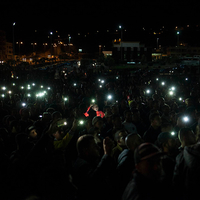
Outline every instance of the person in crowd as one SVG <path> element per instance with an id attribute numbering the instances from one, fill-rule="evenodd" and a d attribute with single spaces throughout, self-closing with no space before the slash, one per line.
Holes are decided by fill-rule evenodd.
<path id="1" fill-rule="evenodd" d="M 125 139 L 126 148 L 122 151 L 118 157 L 118 162 L 116 170 L 117 176 L 117 188 L 119 199 L 121 199 L 123 193 L 127 185 L 131 179 L 132 178 L 132 174 L 135 169 L 134 154 L 135 149 L 141 144 L 143 143 L 143 140 L 139 134 L 135 134 L 131 133 L 133 134 L 128 134 Z"/>
<path id="2" fill-rule="evenodd" d="M 134 153 L 135 169 L 132 180 L 129 182 L 122 196 L 122 199 L 125 200 L 147 199 L 151 199 L 153 200 L 160 199 L 160 194 L 166 194 L 162 196 L 162 199 L 169 199 L 169 196 L 172 200 L 173 198 L 171 191 L 165 192 L 163 191 L 166 191 L 166 186 L 162 182 L 161 178 L 163 173 L 163 169 L 161 163 L 161 159 L 163 155 L 163 154 L 157 146 L 151 143 L 143 143 L 138 147 L 137 147 Z"/>
<path id="3" fill-rule="evenodd" d="M 113 146 L 113 142 L 108 137 L 103 140 L 103 146 L 104 154 L 102 158 L 100 157 L 99 146 L 95 142 L 93 135 L 84 135 L 79 137 L 77 141 L 77 149 L 78 155 L 77 159 L 74 164 L 72 173 L 73 183 L 77 186 L 78 190 L 78 198 L 81 199 L 109 199 L 114 197 L 113 179 L 112 175 L 115 169 L 113 161 L 111 154 Z"/>
<path id="4" fill-rule="evenodd" d="M 28 140 L 33 143 L 35 143 L 37 141 L 38 137 L 38 136 L 35 126 L 31 126 L 27 128 L 26 133 L 28 136 Z"/>
<path id="5" fill-rule="evenodd" d="M 143 138 L 145 142 L 148 142 L 155 143 L 155 140 L 156 142 L 158 136 L 161 132 L 161 123 L 162 123 L 160 114 L 156 113 L 152 113 L 149 117 L 150 122 L 151 124 L 147 131 L 144 134 Z"/>
<path id="6" fill-rule="evenodd" d="M 116 145 L 112 150 L 112 156 L 115 162 L 117 163 L 118 161 L 118 157 L 121 152 L 126 148 L 127 148 L 125 143 L 125 139 L 128 134 L 126 130 L 124 129 L 125 130 L 120 130 L 115 133 L 115 139 L 114 137 Z"/>
<path id="7" fill-rule="evenodd" d="M 117 131 L 123 129 L 124 127 L 123 123 L 122 125 L 122 119 L 121 121 L 120 115 L 112 115 L 112 121 L 113 127 L 104 134 L 109 137 L 114 141 L 114 136 Z"/>
<path id="8" fill-rule="evenodd" d="M 50 126 L 51 126 L 50 130 L 48 130 L 48 134 L 52 135 L 54 139 L 53 145 L 55 150 L 64 150 L 66 148 L 73 136 L 78 124 L 76 118 L 74 121 L 72 127 L 68 133 L 66 134 L 65 135 L 64 126 L 67 124 L 66 119 L 64 119 L 60 118 L 52 122 Z"/>
<path id="9" fill-rule="evenodd" d="M 170 123 L 171 122 L 170 119 L 171 119 L 170 116 L 170 106 L 166 104 L 164 104 L 161 109 L 162 113 L 161 119 L 162 121 L 162 123 Z"/>
<path id="10" fill-rule="evenodd" d="M 198 186 L 200 176 L 199 171 L 197 168 L 199 161 L 199 142 L 197 145 L 197 141 L 194 132 L 189 128 L 182 128 L 179 132 L 178 136 L 181 144 L 180 149 L 180 153 L 177 155 L 176 160 L 173 177 L 173 185 L 175 189 L 177 197 L 177 199 L 183 199 L 187 200 L 192 198 L 196 198 L 197 192 L 198 191 L 197 184 Z"/>
<path id="11" fill-rule="evenodd" d="M 47 112 L 43 112 L 39 119 L 33 123 L 33 124 L 37 130 L 38 135 L 38 139 L 40 137 L 44 130 L 48 127 L 50 122 L 51 122 L 52 118 L 52 115 L 51 114 Z"/>
<path id="12" fill-rule="evenodd" d="M 93 102 L 84 114 L 86 117 L 91 117 L 92 118 L 96 116 L 98 116 L 102 118 L 106 115 L 101 111 L 100 112 L 99 107 L 97 104 L 93 104 Z"/>
<path id="13" fill-rule="evenodd" d="M 121 124 L 124 125 L 125 128 L 128 133 L 136 133 L 137 135 L 137 129 L 135 125 L 133 123 L 132 118 L 132 114 L 131 110 L 128 110 L 124 111 L 124 117 L 125 119 L 123 123 Z"/>
<path id="14" fill-rule="evenodd" d="M 173 176 L 174 172 L 174 168 L 176 163 L 176 157 L 178 154 L 179 153 L 177 144 L 176 139 L 177 141 L 177 136 L 172 132 L 163 132 L 159 134 L 157 139 L 156 144 L 161 150 L 162 152 L 166 153 L 165 157 L 162 160 L 162 164 L 165 175 L 164 180 L 167 186 L 172 190 L 174 189 L 172 185 Z"/>
<path id="15" fill-rule="evenodd" d="M 142 138 L 144 134 L 147 129 L 147 126 L 143 119 L 141 117 L 140 111 L 137 109 L 133 109 L 131 110 L 132 114 L 132 121 L 135 126 L 136 126 L 137 132 Z"/>

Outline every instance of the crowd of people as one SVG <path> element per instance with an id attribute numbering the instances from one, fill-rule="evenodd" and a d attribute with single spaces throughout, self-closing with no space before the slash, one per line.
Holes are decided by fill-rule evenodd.
<path id="1" fill-rule="evenodd" d="M 181 73 L 177 75 L 163 76 L 155 74 L 148 70 L 138 70 L 133 73 L 129 70 L 92 70 L 74 68 L 70 73 L 63 69 L 29 70 L 2 71 L 0 76 L 1 92 L 1 108 L 0 116 L 1 120 L 0 143 L 1 193 L 2 199 L 15 199 L 28 200 L 32 199 L 51 200 L 65 199 L 73 200 L 94 199 L 137 200 L 166 199 L 170 198 L 184 200 L 196 198 L 200 181 L 199 165 L 200 159 L 200 93 L 199 78 L 194 74 Z"/>

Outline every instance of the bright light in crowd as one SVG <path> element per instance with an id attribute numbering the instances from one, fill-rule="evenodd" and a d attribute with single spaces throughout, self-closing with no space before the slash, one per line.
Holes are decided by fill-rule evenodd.
<path id="1" fill-rule="evenodd" d="M 165 82 L 160 83 L 163 85 L 165 85 Z"/>
<path id="2" fill-rule="evenodd" d="M 43 85 L 41 85 L 41 88 L 43 88 Z"/>
<path id="3" fill-rule="evenodd" d="M 78 84 L 74 83 L 74 87 L 75 86 Z"/>
<path id="4" fill-rule="evenodd" d="M 80 120 L 79 123 L 80 124 L 82 125 L 83 123 L 84 125 L 84 121 L 82 120 Z"/>
<path id="5" fill-rule="evenodd" d="M 173 87 L 170 89 L 174 91 L 175 89 L 175 87 Z"/>
<path id="6" fill-rule="evenodd" d="M 188 122 L 189 120 L 190 119 L 186 116 L 183 118 L 184 122 Z"/>
<path id="7" fill-rule="evenodd" d="M 50 90 L 52 88 L 49 87 L 46 89 Z"/>
<path id="8" fill-rule="evenodd" d="M 69 100 L 65 97 L 64 100 L 65 101 Z"/>
<path id="9" fill-rule="evenodd" d="M 11 85 L 15 86 L 15 83 L 14 83 Z"/>
<path id="10" fill-rule="evenodd" d="M 98 81 L 101 81 L 101 79 L 98 79 Z"/>
<path id="11" fill-rule="evenodd" d="M 9 94 L 13 93 L 11 92 L 13 91 L 8 91 Z"/>
<path id="12" fill-rule="evenodd" d="M 67 125 L 67 122 L 64 122 L 64 125 Z"/>
<path id="13" fill-rule="evenodd" d="M 28 97 L 31 97 L 31 94 L 27 94 Z"/>
<path id="14" fill-rule="evenodd" d="M 113 98 L 112 97 L 111 95 L 107 95 L 109 96 L 107 97 L 109 100 Z"/>
<path id="15" fill-rule="evenodd" d="M 175 132 L 172 131 L 171 134 L 173 137 L 175 134 Z"/>
<path id="16" fill-rule="evenodd" d="M 41 93 L 36 94 L 36 97 L 43 97 L 45 94 L 45 92 Z"/>
<path id="17" fill-rule="evenodd" d="M 21 89 L 24 89 L 23 85 L 22 87 L 21 85 Z"/>
<path id="18" fill-rule="evenodd" d="M 146 90 L 146 93 L 149 94 L 150 92 L 150 90 Z"/>
<path id="19" fill-rule="evenodd" d="M 102 88 L 102 85 L 101 85 L 98 87 Z"/>
<path id="20" fill-rule="evenodd" d="M 104 83 L 104 80 L 102 80 L 101 83 Z"/>
<path id="21" fill-rule="evenodd" d="M 160 80 L 158 79 L 160 78 L 156 78 L 156 81 Z"/>
<path id="22" fill-rule="evenodd" d="M 26 105 L 26 103 L 22 103 L 22 106 L 25 107 Z"/>
<path id="23" fill-rule="evenodd" d="M 32 86 L 35 86 L 35 83 L 32 83 Z"/>
<path id="24" fill-rule="evenodd" d="M 185 78 L 185 80 L 188 80 L 188 78 Z"/>
<path id="25" fill-rule="evenodd" d="M 172 95 L 175 93 L 172 91 L 170 91 L 169 94 Z"/>
<path id="26" fill-rule="evenodd" d="M 0 96 L 4 98 L 6 96 L 3 94 Z"/>
<path id="27" fill-rule="evenodd" d="M 92 99 L 92 103 L 96 102 L 95 101 L 95 99 Z"/>
<path id="28" fill-rule="evenodd" d="M 118 77 L 115 78 L 118 79 Z"/>
<path id="29" fill-rule="evenodd" d="M 4 86 L 3 85 L 2 90 L 6 90 L 6 87 Z"/>
<path id="30" fill-rule="evenodd" d="M 180 101 L 184 100 L 180 97 L 179 100 Z"/>

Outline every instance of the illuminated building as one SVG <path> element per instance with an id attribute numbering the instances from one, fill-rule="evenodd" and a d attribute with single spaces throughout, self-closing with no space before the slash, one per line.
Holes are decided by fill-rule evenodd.
<path id="1" fill-rule="evenodd" d="M 124 62 L 130 63 L 131 62 L 141 62 L 141 60 L 145 58 L 146 61 L 150 61 L 152 60 L 151 53 L 151 48 L 145 47 L 145 45 L 140 43 L 141 42 L 127 42 L 119 40 L 119 41 L 114 40 L 113 47 L 113 57 L 116 59 L 120 59 L 121 57 L 121 61 Z"/>

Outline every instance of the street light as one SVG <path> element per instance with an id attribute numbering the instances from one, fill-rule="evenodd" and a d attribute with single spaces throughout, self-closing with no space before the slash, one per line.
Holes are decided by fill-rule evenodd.
<path id="1" fill-rule="evenodd" d="M 38 43 L 31 43 L 31 44 L 33 47 L 33 53 L 34 51 L 34 46 L 38 45 L 36 44 Z"/>
<path id="2" fill-rule="evenodd" d="M 15 43 L 19 45 L 19 57 L 20 55 L 20 46 L 24 43 L 22 42 L 17 42 Z"/>
<path id="3" fill-rule="evenodd" d="M 14 27 L 16 24 L 17 23 L 13 22 L 13 54 L 14 66 L 15 68 L 15 42 L 14 31 Z"/>
<path id="4" fill-rule="evenodd" d="M 180 33 L 181 32 L 177 31 L 177 46 L 179 46 L 179 37 Z"/>
<path id="5" fill-rule="evenodd" d="M 50 32 L 50 39 L 51 51 L 51 58 L 52 56 L 52 40 L 53 32 Z"/>
<path id="6" fill-rule="evenodd" d="M 119 29 L 121 29 L 121 39 L 120 45 L 121 51 L 121 62 L 122 60 L 122 43 L 123 37 L 122 39 L 123 35 L 122 34 L 123 34 L 122 30 L 122 26 L 120 25 L 119 24 Z"/>
<path id="7" fill-rule="evenodd" d="M 44 53 L 46 50 L 47 43 L 43 43 L 44 49 Z"/>

